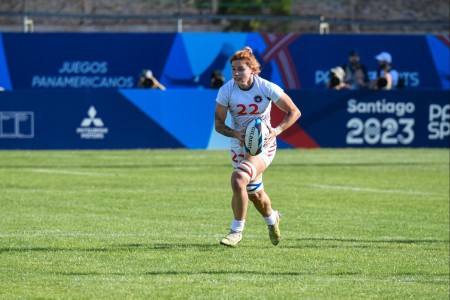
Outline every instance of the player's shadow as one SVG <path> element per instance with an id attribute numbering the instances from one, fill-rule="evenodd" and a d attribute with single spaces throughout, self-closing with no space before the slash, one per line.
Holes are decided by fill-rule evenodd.
<path id="1" fill-rule="evenodd" d="M 144 251 L 151 250 L 159 251 L 174 250 L 178 250 L 182 251 L 187 250 L 207 251 L 229 249 L 236 249 L 221 246 L 217 243 L 157 243 L 153 244 L 137 243 L 108 245 L 96 247 L 72 247 L 68 248 L 58 247 L 0 247 L 0 253 L 17 252 L 76 252 L 109 252 L 126 251 L 139 249 Z M 449 240 L 435 239 L 364 239 L 342 238 L 325 238 L 305 237 L 303 238 L 285 239 L 283 244 L 280 244 L 279 248 L 322 248 L 326 247 L 331 248 L 385 248 L 397 244 L 424 244 L 441 246 L 441 244 L 448 245 Z M 246 248 L 243 244 L 238 248 Z"/>
<path id="2" fill-rule="evenodd" d="M 219 247 L 218 244 L 214 244 L 192 243 L 188 244 L 178 243 L 173 244 L 169 243 L 158 243 L 156 244 L 126 244 L 118 245 L 119 250 L 120 249 L 130 249 L 134 248 L 134 249 L 138 248 L 142 249 L 159 250 L 185 250 L 189 249 L 194 250 L 205 251 Z"/>
<path id="3" fill-rule="evenodd" d="M 199 243 L 193 244 L 179 244 L 160 243 L 156 244 L 129 244 L 111 245 L 95 247 L 72 247 L 68 248 L 58 247 L 0 247 L 0 253 L 17 252 L 73 252 L 112 252 L 132 250 L 136 250 L 136 248 L 144 250 L 187 250 L 191 249 L 201 251 L 207 251 L 212 249 L 223 248 L 218 244 Z"/>

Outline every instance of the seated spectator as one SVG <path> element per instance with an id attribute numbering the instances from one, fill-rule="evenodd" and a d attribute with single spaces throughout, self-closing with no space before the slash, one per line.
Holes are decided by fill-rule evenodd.
<path id="1" fill-rule="evenodd" d="M 155 89 L 166 90 L 166 87 L 159 82 L 153 75 L 152 71 L 150 70 L 143 70 L 137 86 L 139 88 L 146 88 Z"/>
<path id="2" fill-rule="evenodd" d="M 382 52 L 374 57 L 378 62 L 377 77 L 374 82 L 371 83 L 371 88 L 374 89 L 390 90 L 401 86 L 401 80 L 397 71 L 391 67 L 392 57 L 390 53 L 386 52 Z"/>
<path id="3" fill-rule="evenodd" d="M 327 85 L 327 89 L 339 90 L 342 89 L 347 89 L 351 86 L 348 84 L 344 82 L 345 72 L 342 67 L 338 66 L 336 67 L 331 69 L 330 71 L 329 80 Z"/>
<path id="4" fill-rule="evenodd" d="M 357 89 L 363 89 L 369 86 L 368 74 L 365 65 L 360 63 L 360 58 L 359 54 L 357 50 L 350 50 L 348 57 L 348 63 L 344 64 L 342 67 L 345 72 L 344 82 L 348 84 L 350 88 L 354 90 Z"/>

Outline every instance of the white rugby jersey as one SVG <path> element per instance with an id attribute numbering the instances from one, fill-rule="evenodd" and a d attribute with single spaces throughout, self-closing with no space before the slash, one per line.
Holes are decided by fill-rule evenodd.
<path id="1" fill-rule="evenodd" d="M 250 121 L 257 117 L 261 118 L 268 126 L 271 126 L 270 119 L 270 114 L 272 102 L 277 102 L 280 98 L 283 92 L 282 88 L 275 84 L 258 76 L 253 76 L 254 79 L 252 87 L 248 90 L 242 90 L 233 79 L 230 80 L 219 89 L 216 102 L 221 105 L 227 107 L 232 119 L 232 128 L 236 130 L 241 130 L 246 127 Z"/>

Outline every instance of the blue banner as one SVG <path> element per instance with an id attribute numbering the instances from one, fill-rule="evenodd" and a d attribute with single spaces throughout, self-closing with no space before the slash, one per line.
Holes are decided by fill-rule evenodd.
<path id="1" fill-rule="evenodd" d="M 358 50 L 361 61 L 367 68 L 370 78 L 374 79 L 376 75 L 377 63 L 375 56 L 381 52 L 388 51 L 392 56 L 392 65 L 401 74 L 406 89 L 420 89 L 427 88 L 450 89 L 449 37 L 437 35 L 339 35 L 247 33 L 151 33 L 147 34 L 63 33 L 1 33 L 0 38 L 0 86 L 7 90 L 80 89 L 109 90 L 134 88 L 138 85 L 139 76 L 143 69 L 151 69 L 156 78 L 169 89 L 209 88 L 212 73 L 217 70 L 222 71 L 228 81 L 231 77 L 229 58 L 234 52 L 248 45 L 252 48 L 262 67 L 261 77 L 268 79 L 286 89 L 325 89 L 330 69 L 346 63 L 349 51 L 354 49 Z"/>
<path id="2" fill-rule="evenodd" d="M 217 90 L 179 89 L 163 91 L 151 90 L 123 89 L 115 91 L 17 91 L 0 93 L 0 149 L 109 149 L 156 148 L 221 149 L 228 149 L 230 140 L 214 131 L 214 109 Z M 450 133 L 450 90 L 362 91 L 340 91 L 286 90 L 303 113 L 299 121 L 278 137 L 279 148 L 356 147 L 429 147 L 448 148 Z M 271 114 L 274 127 L 285 115 L 274 106 Z"/>
<path id="3" fill-rule="evenodd" d="M 303 113 L 300 123 L 302 127 L 314 140 L 321 147 L 445 147 L 449 147 L 450 125 L 450 108 L 449 91 L 418 91 L 413 91 L 291 91 L 291 96 L 295 98 Z"/>

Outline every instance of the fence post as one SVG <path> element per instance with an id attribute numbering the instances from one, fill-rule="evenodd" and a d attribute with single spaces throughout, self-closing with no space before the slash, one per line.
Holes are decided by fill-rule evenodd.
<path id="1" fill-rule="evenodd" d="M 320 17 L 319 32 L 322 35 L 331 33 L 330 32 L 330 28 L 329 23 L 325 21 L 325 17 L 323 16 Z"/>
<path id="2" fill-rule="evenodd" d="M 23 32 L 26 33 L 30 32 L 34 32 L 34 24 L 32 19 L 30 19 L 25 15 L 23 18 Z"/>

